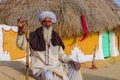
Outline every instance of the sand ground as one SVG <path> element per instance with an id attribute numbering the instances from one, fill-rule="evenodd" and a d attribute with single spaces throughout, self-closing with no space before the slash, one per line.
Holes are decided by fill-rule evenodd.
<path id="1" fill-rule="evenodd" d="M 83 77 L 83 80 L 120 80 L 120 56 L 118 57 L 113 58 L 109 58 L 105 60 L 103 60 L 95 61 L 96 64 L 94 65 L 98 68 L 96 69 L 90 69 L 91 67 L 91 62 L 82 63 L 81 65 L 81 69 Z M 25 64 L 23 62 L 19 61 L 0 61 L 0 80 L 26 80 L 25 77 Z M 29 80 L 36 80 L 31 76 L 29 76 Z"/>
<path id="2" fill-rule="evenodd" d="M 81 68 L 84 80 L 120 80 L 120 56 L 116 58 L 110 58 L 102 61 L 98 61 L 94 62 L 96 63 L 95 67 L 96 65 L 97 69 L 90 69 L 91 67 L 91 62 L 84 63 L 82 64 L 82 68 Z"/>

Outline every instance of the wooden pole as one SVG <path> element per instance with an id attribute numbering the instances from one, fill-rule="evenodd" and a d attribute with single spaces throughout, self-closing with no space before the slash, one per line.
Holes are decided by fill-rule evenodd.
<path id="1" fill-rule="evenodd" d="M 96 45 L 94 51 L 93 56 L 92 65 L 91 69 L 97 69 L 96 65 L 95 64 L 95 60 L 96 54 L 95 56 L 96 52 L 95 54 L 96 49 Z"/>
<path id="2" fill-rule="evenodd" d="M 30 26 L 28 21 L 27 20 L 27 24 L 26 37 L 27 41 L 26 54 L 26 80 L 29 80 L 29 47 L 30 49 L 29 42 L 29 36 L 30 30 L 29 32 Z M 30 0 L 27 0 L 27 4 L 28 4 L 27 8 L 29 9 L 30 4 Z"/>
<path id="3" fill-rule="evenodd" d="M 26 54 L 26 80 L 29 80 L 29 47 L 30 49 L 28 38 L 29 40 L 29 23 L 27 21 L 27 28 L 26 35 L 27 41 Z"/>

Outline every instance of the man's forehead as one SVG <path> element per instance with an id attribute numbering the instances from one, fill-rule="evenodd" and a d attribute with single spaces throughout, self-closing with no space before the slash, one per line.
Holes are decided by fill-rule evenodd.
<path id="1" fill-rule="evenodd" d="M 52 19 L 48 17 L 45 17 L 43 21 L 50 20 L 51 22 Z"/>

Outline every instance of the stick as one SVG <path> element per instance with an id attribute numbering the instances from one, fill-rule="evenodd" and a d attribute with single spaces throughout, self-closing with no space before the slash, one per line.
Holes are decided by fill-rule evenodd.
<path id="1" fill-rule="evenodd" d="M 29 22 L 27 20 L 27 27 L 26 36 L 27 42 L 26 55 L 26 80 L 29 80 L 29 46 L 30 48 L 29 43 L 29 32 L 30 34 L 29 28 L 30 30 Z M 29 10 L 30 0 L 27 0 L 28 5 L 27 7 Z"/>
<path id="2" fill-rule="evenodd" d="M 93 56 L 92 65 L 91 69 L 97 69 L 96 65 L 95 64 L 95 59 L 96 55 L 95 50 L 96 52 L 96 45 L 94 51 Z"/>
<path id="3" fill-rule="evenodd" d="M 29 40 L 28 42 L 29 36 L 29 23 L 27 21 L 27 26 L 26 37 L 27 41 L 26 54 L 26 80 L 30 79 L 29 78 L 29 46 L 30 48 L 29 44 Z"/>

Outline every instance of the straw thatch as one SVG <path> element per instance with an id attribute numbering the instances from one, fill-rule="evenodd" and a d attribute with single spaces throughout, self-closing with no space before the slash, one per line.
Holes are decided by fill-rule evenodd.
<path id="1" fill-rule="evenodd" d="M 3 1 L 0 6 L 1 15 L 0 16 L 2 22 L 9 25 L 16 25 L 16 22 L 19 17 L 26 17 L 28 18 L 30 22 L 31 30 L 33 30 L 40 26 L 40 22 L 38 20 L 39 13 L 44 10 L 51 10 L 55 12 L 57 16 L 58 20 L 56 25 L 55 23 L 55 29 L 59 34 L 62 37 L 74 37 L 80 35 L 84 32 L 82 28 L 80 17 L 81 13 L 84 13 L 87 23 L 87 26 L 89 33 L 96 32 L 103 32 L 108 30 L 112 30 L 120 26 L 120 16 L 118 16 L 118 13 L 114 12 L 112 9 L 112 7 L 116 7 L 114 0 L 8 0 L 3 0 Z"/>

